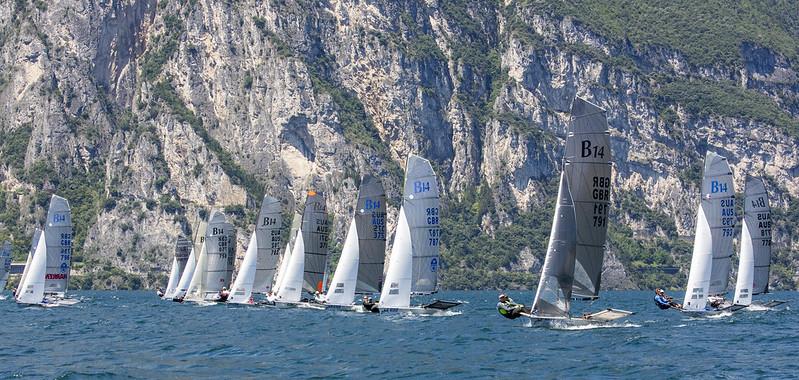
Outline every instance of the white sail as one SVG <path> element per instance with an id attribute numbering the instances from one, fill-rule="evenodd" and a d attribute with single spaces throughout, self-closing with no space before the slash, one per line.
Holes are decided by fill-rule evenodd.
<path id="1" fill-rule="evenodd" d="M 330 288 L 326 296 L 328 304 L 337 305 L 351 305 L 354 299 L 359 267 L 359 242 L 355 219 L 352 219 L 337 267 L 333 276 Z"/>
<path id="2" fill-rule="evenodd" d="M 280 201 L 272 197 L 264 196 L 256 225 L 256 243 L 257 255 L 256 270 L 253 282 L 253 292 L 265 294 L 272 290 L 272 285 L 282 244 L 283 227 L 282 208 Z"/>
<path id="3" fill-rule="evenodd" d="M 701 204 L 698 211 L 691 265 L 683 305 L 684 310 L 699 311 L 704 310 L 707 303 L 712 263 L 712 246 L 711 229 L 704 212 L 704 208 Z"/>
<path id="4" fill-rule="evenodd" d="M 708 295 L 720 295 L 726 292 L 729 280 L 733 250 L 734 229 L 736 222 L 734 191 L 732 179 L 732 173 L 726 158 L 709 151 L 706 156 L 703 180 L 703 193 L 702 206 L 711 231 L 712 243 L 711 249 L 713 258 Z"/>
<path id="5" fill-rule="evenodd" d="M 192 247 L 186 266 L 179 280 L 178 285 L 174 293 L 171 297 L 174 299 L 179 299 L 185 297 L 188 290 L 191 282 L 193 278 L 197 262 L 197 259 L 195 253 L 195 249 L 196 248 Z"/>
<path id="6" fill-rule="evenodd" d="M 413 255 L 412 240 L 410 231 L 404 209 L 404 206 L 401 206 L 398 218 L 398 223 L 395 234 L 388 269 L 379 304 L 381 309 L 392 308 L 409 308 L 410 302 Z"/>
<path id="7" fill-rule="evenodd" d="M 273 294 L 278 294 L 282 286 L 283 279 L 287 270 L 288 264 L 289 264 L 292 250 L 292 246 L 291 242 L 287 242 L 285 247 L 284 252 L 280 261 L 280 266 L 278 271 L 276 277 L 274 285 L 272 289 Z"/>
<path id="8" fill-rule="evenodd" d="M 174 256 L 166 289 L 163 294 L 164 299 L 172 298 L 177 289 L 177 284 L 180 279 L 178 259 Z"/>
<path id="9" fill-rule="evenodd" d="M 11 253 L 12 247 L 10 241 L 5 241 L 2 250 L 0 250 L 0 293 L 5 289 L 11 266 Z"/>
<path id="10" fill-rule="evenodd" d="M 27 257 L 25 267 L 21 276 L 19 282 L 17 286 L 17 294 L 16 299 L 20 294 L 21 287 L 25 281 L 28 273 L 31 266 L 32 259 L 37 247 L 42 234 L 41 230 L 38 228 L 36 228 L 33 235 L 31 245 Z"/>
<path id="11" fill-rule="evenodd" d="M 71 265 L 72 249 L 72 232 L 71 211 L 67 199 L 52 194 L 47 217 L 47 221 L 43 233 L 46 237 L 47 244 L 47 266 L 45 278 L 45 293 L 49 294 L 53 294 L 59 297 L 64 297 L 67 288 Z"/>
<path id="12" fill-rule="evenodd" d="M 165 299 L 169 299 L 173 298 L 178 289 L 180 279 L 187 265 L 187 262 L 189 258 L 192 245 L 190 241 L 183 237 L 179 237 L 176 242 L 176 248 L 168 283 L 163 298 Z"/>
<path id="13" fill-rule="evenodd" d="M 757 284 L 755 280 L 755 252 L 757 251 L 761 256 L 770 254 L 771 230 L 771 220 L 767 194 L 762 180 L 753 178 L 748 180 L 746 184 L 742 233 L 740 244 L 739 265 L 738 275 L 734 297 L 734 304 L 741 305 L 751 305 L 752 295 L 757 294 L 756 290 L 767 286 L 762 283 L 764 281 L 767 285 L 767 274 L 765 281 L 761 279 L 761 283 Z"/>
<path id="14" fill-rule="evenodd" d="M 18 288 L 17 302 L 25 304 L 39 304 L 43 302 L 45 290 L 45 276 L 47 268 L 47 247 L 45 234 L 42 234 L 38 241 L 36 249 L 30 264 L 30 269 L 26 271 L 25 281 Z"/>
<path id="15" fill-rule="evenodd" d="M 549 318 L 569 318 L 569 303 L 572 293 L 576 258 L 577 240 L 575 217 L 575 207 L 569 189 L 567 178 L 564 171 L 561 175 L 556 206 L 546 255 L 532 309 L 532 313 L 537 316 Z"/>
<path id="16" fill-rule="evenodd" d="M 205 285 L 208 262 L 207 258 L 206 245 L 203 244 L 197 259 L 188 288 L 185 299 L 189 301 L 199 301 L 203 300 L 205 293 Z"/>
<path id="17" fill-rule="evenodd" d="M 228 302 L 240 304 L 247 304 L 252 303 L 252 296 L 258 258 L 258 247 L 256 233 L 254 232 L 251 237 L 247 250 L 234 283 L 231 288 L 231 294 Z"/>
<path id="18" fill-rule="evenodd" d="M 305 246 L 302 231 L 298 231 L 294 243 L 292 251 L 281 286 L 279 290 L 278 297 L 279 301 L 284 302 L 300 302 L 302 291 L 305 260 Z"/>
<path id="19" fill-rule="evenodd" d="M 207 221 L 201 220 L 197 229 L 195 232 L 192 244 L 193 244 L 186 266 L 178 284 L 178 287 L 172 299 L 180 300 L 187 296 L 192 283 L 198 264 L 199 259 L 205 247 L 205 235 L 207 228 Z"/>

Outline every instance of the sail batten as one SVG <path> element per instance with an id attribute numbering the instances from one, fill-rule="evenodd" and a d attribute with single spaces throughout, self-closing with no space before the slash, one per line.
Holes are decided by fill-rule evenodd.
<path id="1" fill-rule="evenodd" d="M 581 98 L 575 98 L 572 106 L 570 127 L 566 141 L 566 152 L 564 160 L 564 173 L 568 183 L 575 214 L 581 216 L 576 219 L 576 243 L 575 248 L 576 256 L 573 286 L 573 297 L 593 299 L 598 297 L 606 245 L 608 214 L 610 203 L 612 160 L 609 130 L 605 110 Z"/>

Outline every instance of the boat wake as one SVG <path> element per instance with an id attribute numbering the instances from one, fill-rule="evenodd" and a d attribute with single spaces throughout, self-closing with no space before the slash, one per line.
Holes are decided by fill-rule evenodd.
<path id="1" fill-rule="evenodd" d="M 626 322 L 628 323 L 592 323 L 580 325 L 574 325 L 567 322 L 561 321 L 554 321 L 550 323 L 550 328 L 554 330 L 579 331 L 582 330 L 605 329 L 610 328 L 638 328 L 642 325 Z"/>
<path id="2" fill-rule="evenodd" d="M 743 310 L 750 311 L 754 311 L 756 312 L 769 311 L 774 309 L 763 305 L 759 304 L 755 304 L 753 303 Z"/>

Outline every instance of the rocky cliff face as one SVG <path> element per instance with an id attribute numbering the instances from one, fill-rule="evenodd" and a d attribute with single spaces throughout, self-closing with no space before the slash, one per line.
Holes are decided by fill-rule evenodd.
<path id="1" fill-rule="evenodd" d="M 735 63 L 697 64 L 677 48 L 636 44 L 609 36 L 579 18 L 527 1 L 298 1 L 129 0 L 48 2 L 19 0 L 0 4 L 0 113 L 3 202 L 1 233 L 15 241 L 18 256 L 46 208 L 46 194 L 55 191 L 69 198 L 76 216 L 76 280 L 95 287 L 150 286 L 164 278 L 177 234 L 189 234 L 203 210 L 226 208 L 239 225 L 239 248 L 244 246 L 258 202 L 264 192 L 303 204 L 303 191 L 310 187 L 328 192 L 328 207 L 335 216 L 335 239 L 341 243 L 361 173 L 379 173 L 393 200 L 397 201 L 405 155 L 414 151 L 432 160 L 441 176 L 443 195 L 454 229 L 475 224 L 474 241 L 487 241 L 507 233 L 522 241 L 488 263 L 469 247 L 447 244 L 448 285 L 462 288 L 468 271 L 504 279 L 484 286 L 529 286 L 540 265 L 549 218 L 571 101 L 580 95 L 607 109 L 614 153 L 614 219 L 604 281 L 608 287 L 648 286 L 650 282 L 684 278 L 698 197 L 698 179 L 705 150 L 711 149 L 727 156 L 733 165 L 737 192 L 742 192 L 746 173 L 766 175 L 776 208 L 782 209 L 775 242 L 780 269 L 774 273 L 779 286 L 794 287 L 797 244 L 790 207 L 799 195 L 797 139 L 799 79 L 790 58 L 777 49 L 752 42 L 742 42 Z M 664 266 L 682 268 L 676 277 L 660 273 Z M 392 223 L 397 209 L 394 201 L 389 212 Z"/>

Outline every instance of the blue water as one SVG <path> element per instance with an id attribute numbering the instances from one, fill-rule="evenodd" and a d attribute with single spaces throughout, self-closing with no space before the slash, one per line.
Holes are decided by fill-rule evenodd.
<path id="1" fill-rule="evenodd" d="M 10 300 L 0 301 L 0 320 L 3 326 L 0 344 L 0 378 L 16 377 L 51 378 L 409 378 L 480 378 L 501 377 L 512 379 L 543 378 L 684 378 L 786 378 L 799 376 L 799 359 L 796 354 L 799 339 L 799 317 L 793 309 L 799 307 L 797 292 L 767 294 L 761 299 L 784 299 L 792 302 L 776 311 L 744 312 L 712 319 L 691 319 L 675 311 L 661 311 L 654 306 L 650 292 L 605 292 L 602 299 L 592 304 L 577 302 L 575 312 L 597 310 L 609 306 L 638 312 L 614 327 L 561 330 L 532 327 L 525 319 L 505 320 L 494 310 L 496 292 L 443 292 L 439 298 L 469 301 L 458 314 L 446 317 L 393 316 L 295 309 L 285 310 L 217 305 L 204 307 L 160 301 L 150 292 L 75 292 L 84 301 L 76 306 L 50 309 L 20 308 Z M 519 302 L 533 298 L 531 293 L 511 292 L 511 296 Z"/>

